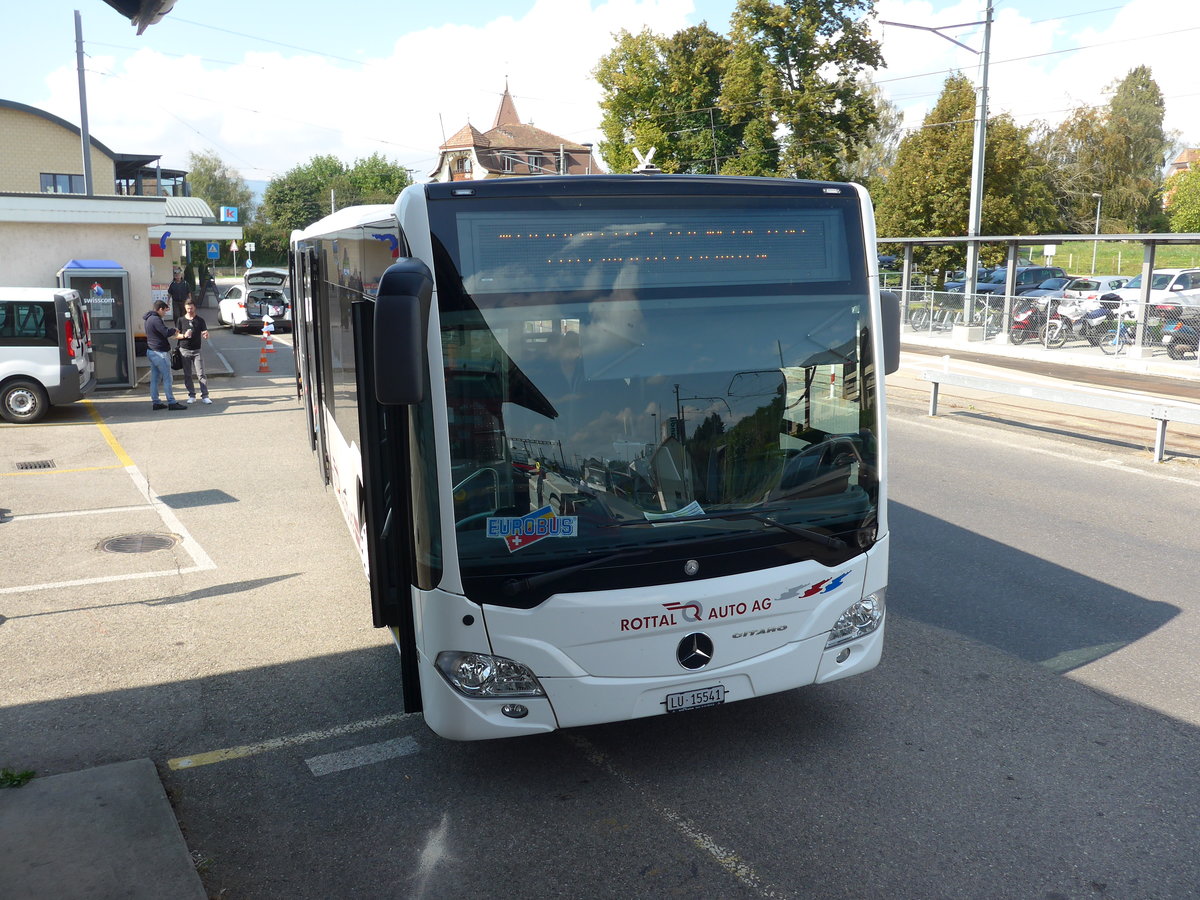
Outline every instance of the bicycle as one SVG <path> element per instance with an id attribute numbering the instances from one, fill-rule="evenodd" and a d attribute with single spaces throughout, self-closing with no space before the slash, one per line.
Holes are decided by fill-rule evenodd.
<path id="1" fill-rule="evenodd" d="M 1136 341 L 1136 323 L 1121 319 L 1116 327 L 1109 330 L 1101 339 L 1099 345 L 1102 351 L 1107 355 L 1120 355 L 1126 347 L 1134 345 Z"/>

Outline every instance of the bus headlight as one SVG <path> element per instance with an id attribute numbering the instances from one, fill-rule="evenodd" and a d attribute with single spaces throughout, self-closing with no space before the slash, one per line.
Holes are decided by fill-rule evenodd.
<path id="1" fill-rule="evenodd" d="M 883 619 L 885 606 L 885 588 L 864 597 L 845 610 L 836 621 L 831 631 L 826 645 L 827 649 L 858 639 L 876 630 Z"/>
<path id="2" fill-rule="evenodd" d="M 493 698 L 546 696 L 533 672 L 528 667 L 507 658 L 473 652 L 453 651 L 442 651 L 436 658 L 436 667 L 451 686 L 468 697 Z"/>

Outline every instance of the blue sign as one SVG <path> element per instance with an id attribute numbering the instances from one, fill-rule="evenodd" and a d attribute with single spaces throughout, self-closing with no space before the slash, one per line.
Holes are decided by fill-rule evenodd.
<path id="1" fill-rule="evenodd" d="M 222 206 L 220 207 L 219 220 L 223 223 L 238 223 L 239 208 Z"/>
<path id="2" fill-rule="evenodd" d="M 207 258 L 212 259 L 218 259 L 220 255 L 219 245 L 218 242 L 209 242 L 206 244 L 207 250 Z"/>

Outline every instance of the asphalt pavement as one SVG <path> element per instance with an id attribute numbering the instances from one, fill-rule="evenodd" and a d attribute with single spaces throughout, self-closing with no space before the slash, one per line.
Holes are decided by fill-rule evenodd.
<path id="1" fill-rule="evenodd" d="M 129 759 L 78 771 L 38 776 L 23 786 L 0 790 L 0 898 L 201 898 L 207 896 L 152 759 L 134 754 Z M 235 432 L 218 422 L 222 414 L 288 412 L 294 419 L 298 406 L 289 383 L 294 364 L 286 340 L 278 342 L 267 372 L 259 372 L 263 343 L 247 337 L 236 340 L 215 325 L 215 310 L 207 308 L 214 337 L 208 349 L 215 405 L 181 412 L 150 412 L 145 388 L 99 394 L 91 404 L 62 412 L 62 424 L 94 422 L 110 435 L 117 431 L 132 445 L 129 455 L 115 438 L 107 442 L 123 467 L 131 456 L 146 473 L 148 504 L 165 516 L 164 509 L 189 507 L 186 462 L 173 461 L 155 469 L 147 462 L 158 440 L 199 454 L 227 445 Z M 1200 370 L 1195 359 L 1175 362 L 1160 356 L 1115 362 L 1092 348 L 1054 350 L 954 340 L 950 337 L 905 334 L 907 351 L 986 359 L 997 365 L 1015 365 L 1041 371 L 1047 364 L 1070 365 L 1076 379 L 1113 373 L 1148 376 L 1160 389 L 1194 393 Z M 19 479 L 0 480 L 0 538 L 0 556 L 12 558 L 12 518 L 59 515 L 50 508 L 39 507 L 33 493 L 24 493 Z M 189 544 L 184 534 L 172 565 L 176 572 L 206 573 L 206 553 Z M 11 567 L 0 582 L 0 592 L 20 592 L 34 574 Z M 133 436 L 140 422 L 156 429 L 188 429 L 159 435 L 142 447 Z M 63 577 L 61 596 L 90 579 Z M 269 486 L 261 495 L 241 498 L 271 508 Z M 259 452 L 274 437 L 251 446 L 235 445 L 236 451 Z M 54 429 L 46 429 L 46 453 L 55 452 Z M 128 602 L 170 604 L 173 598 L 165 596 Z M 139 572 L 100 574 L 99 579 L 137 577 Z M 119 508 L 120 499 L 105 498 L 106 508 Z M 0 756 L 0 768 L 21 762 Z M 313 503 L 331 505 L 331 497 L 318 496 Z M 109 462 L 84 468 L 118 468 Z M 62 601 L 67 607 L 79 600 L 75 595 Z M 196 502 L 220 504 L 211 496 Z M 14 750 L 0 740 L 0 749 Z M 153 583 L 155 572 L 142 581 Z"/>

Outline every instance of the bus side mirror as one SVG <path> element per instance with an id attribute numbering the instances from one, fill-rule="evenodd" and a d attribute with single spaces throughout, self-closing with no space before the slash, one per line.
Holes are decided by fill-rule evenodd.
<path id="1" fill-rule="evenodd" d="M 887 291 L 880 292 L 882 326 L 884 349 L 884 374 L 890 374 L 898 370 L 900 365 L 901 318 L 900 298 L 895 292 Z"/>
<path id="2" fill-rule="evenodd" d="M 388 268 L 380 279 L 378 295 L 374 304 L 373 341 L 375 392 L 379 403 L 385 405 L 407 405 L 422 402 L 425 379 L 425 327 L 431 304 L 433 281 L 430 271 L 420 260 L 408 258 L 400 260 Z"/>

